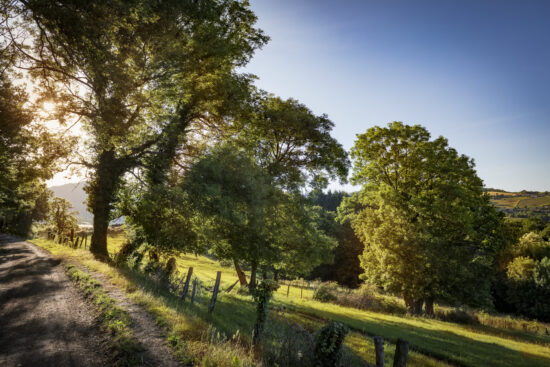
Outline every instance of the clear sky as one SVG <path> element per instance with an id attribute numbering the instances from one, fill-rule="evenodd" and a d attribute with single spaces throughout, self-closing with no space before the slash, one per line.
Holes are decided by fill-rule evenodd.
<path id="1" fill-rule="evenodd" d="M 258 25 L 271 37 L 270 43 L 256 54 L 246 70 L 257 75 L 259 87 L 282 97 L 294 97 L 311 108 L 317 114 L 326 113 L 335 124 L 334 136 L 348 149 L 352 146 L 356 135 L 375 125 L 382 125 L 394 120 L 422 124 L 435 136 L 444 135 L 459 152 L 474 158 L 480 176 L 487 186 L 511 190 L 550 190 L 550 1 L 462 0 L 404 1 L 392 0 L 337 1 L 309 0 L 252 0 L 251 4 L 259 19 Z"/>

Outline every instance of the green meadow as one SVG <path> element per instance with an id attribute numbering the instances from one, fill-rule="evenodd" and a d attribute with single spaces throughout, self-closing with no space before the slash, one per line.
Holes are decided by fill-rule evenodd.
<path id="1" fill-rule="evenodd" d="M 359 363 L 374 363 L 374 350 L 372 336 L 383 336 L 386 342 L 386 358 L 389 365 L 392 360 L 395 341 L 399 338 L 408 340 L 411 349 L 408 366 L 442 366 L 453 365 L 482 367 L 491 366 L 499 367 L 506 366 L 550 366 L 550 337 L 536 333 L 479 325 L 463 325 L 420 317 L 399 316 L 356 309 L 312 300 L 313 291 L 305 282 L 295 281 L 289 288 L 284 284 L 276 291 L 271 307 L 274 320 L 282 318 L 313 332 L 330 319 L 345 323 L 351 330 L 345 341 L 346 351 Z M 91 269 L 105 274 L 137 303 L 143 305 L 165 329 L 169 338 L 188 341 L 193 348 L 186 347 L 185 353 L 200 354 L 213 346 L 206 345 L 199 329 L 210 324 L 227 336 L 240 335 L 241 343 L 235 343 L 231 348 L 223 347 L 226 352 L 241 355 L 241 360 L 246 360 L 246 350 L 241 344 L 247 345 L 254 322 L 254 305 L 250 296 L 238 294 L 235 288 L 231 293 L 222 292 L 238 279 L 234 270 L 206 257 L 181 254 L 177 258 L 177 266 L 179 274 L 185 274 L 192 265 L 196 277 L 207 286 L 213 284 L 217 271 L 222 271 L 221 292 L 213 315 L 207 314 L 208 293 L 204 292 L 193 306 L 159 287 L 139 271 L 118 268 L 96 261 L 87 250 L 68 248 L 43 239 L 36 239 L 32 242 L 59 256 L 78 262 Z M 122 236 L 109 238 L 109 247 L 111 254 L 115 253 L 126 239 Z"/>

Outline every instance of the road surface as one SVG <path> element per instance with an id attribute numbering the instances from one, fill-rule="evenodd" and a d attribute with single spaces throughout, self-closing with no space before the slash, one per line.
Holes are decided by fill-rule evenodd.
<path id="1" fill-rule="evenodd" d="M 29 243 L 21 241 L 6 235 L 0 235 L 0 366 L 5 367 L 30 367 L 107 366 L 111 364 L 105 353 L 107 340 L 99 331 L 93 311 L 74 287 L 66 275 L 60 261 L 54 259 L 46 252 Z"/>

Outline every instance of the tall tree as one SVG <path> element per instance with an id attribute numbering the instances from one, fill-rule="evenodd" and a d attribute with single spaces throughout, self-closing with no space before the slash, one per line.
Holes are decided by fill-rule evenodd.
<path id="1" fill-rule="evenodd" d="M 339 211 L 343 220 L 350 220 L 355 231 L 365 244 L 365 250 L 361 258 L 361 264 L 365 271 L 364 277 L 383 286 L 388 290 L 402 294 L 411 312 L 418 313 L 426 301 L 426 312 L 433 313 L 433 300 L 482 305 L 490 305 L 491 268 L 496 253 L 502 245 L 500 235 L 501 215 L 493 208 L 483 190 L 482 180 L 476 174 L 472 160 L 448 146 L 447 140 L 442 137 L 432 140 L 428 131 L 419 125 L 410 126 L 399 122 L 394 122 L 385 127 L 374 127 L 359 135 L 351 153 L 354 163 L 352 182 L 363 186 L 362 190 L 344 201 Z"/>
<path id="2" fill-rule="evenodd" d="M 272 177 L 247 154 L 230 145 L 216 148 L 193 165 L 184 178 L 183 184 L 192 206 L 201 219 L 201 227 L 198 231 L 199 238 L 206 242 L 217 257 L 233 261 L 242 284 L 247 283 L 238 263 L 243 262 L 249 265 L 251 269 L 250 285 L 254 288 L 257 270 L 261 267 L 265 269 L 275 269 L 294 274 L 307 272 L 324 260 L 335 245 L 335 241 L 318 229 L 318 215 L 315 208 L 304 206 L 304 201 L 295 196 L 284 192 L 272 184 Z"/>
<path id="3" fill-rule="evenodd" d="M 57 102 L 57 118 L 63 121 L 69 116 L 78 116 L 88 134 L 88 157 L 81 162 L 91 171 L 88 188 L 89 205 L 94 216 L 94 229 L 90 250 L 99 256 L 107 256 L 106 235 L 113 202 L 124 174 L 135 168 L 156 164 L 157 168 L 152 170 L 152 180 L 162 181 L 168 164 L 191 127 L 223 122 L 226 113 L 237 99 L 248 92 L 250 76 L 235 74 L 235 68 L 246 64 L 256 48 L 264 44 L 267 39 L 260 30 L 253 27 L 256 18 L 246 1 L 228 0 L 207 1 L 147 0 L 84 1 L 74 0 L 52 2 L 48 0 L 3 1 L 8 20 L 5 24 L 11 36 L 11 44 L 20 56 L 18 66 L 29 71 L 39 83 L 42 98 Z"/>

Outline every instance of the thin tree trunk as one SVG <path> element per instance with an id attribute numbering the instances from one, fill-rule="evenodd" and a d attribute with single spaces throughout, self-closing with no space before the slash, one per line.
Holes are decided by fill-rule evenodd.
<path id="1" fill-rule="evenodd" d="M 235 259 L 233 259 L 234 264 L 238 277 L 239 281 L 241 286 L 245 286 L 248 284 L 247 282 L 245 273 L 242 270 L 237 260 Z"/>
<path id="2" fill-rule="evenodd" d="M 434 315 L 434 302 L 432 298 L 428 298 L 430 299 L 426 299 L 425 306 L 425 312 L 427 316 L 433 317 Z"/>
<path id="3" fill-rule="evenodd" d="M 251 265 L 251 272 L 249 288 L 252 293 L 255 290 L 256 282 L 257 264 L 253 263 Z"/>

